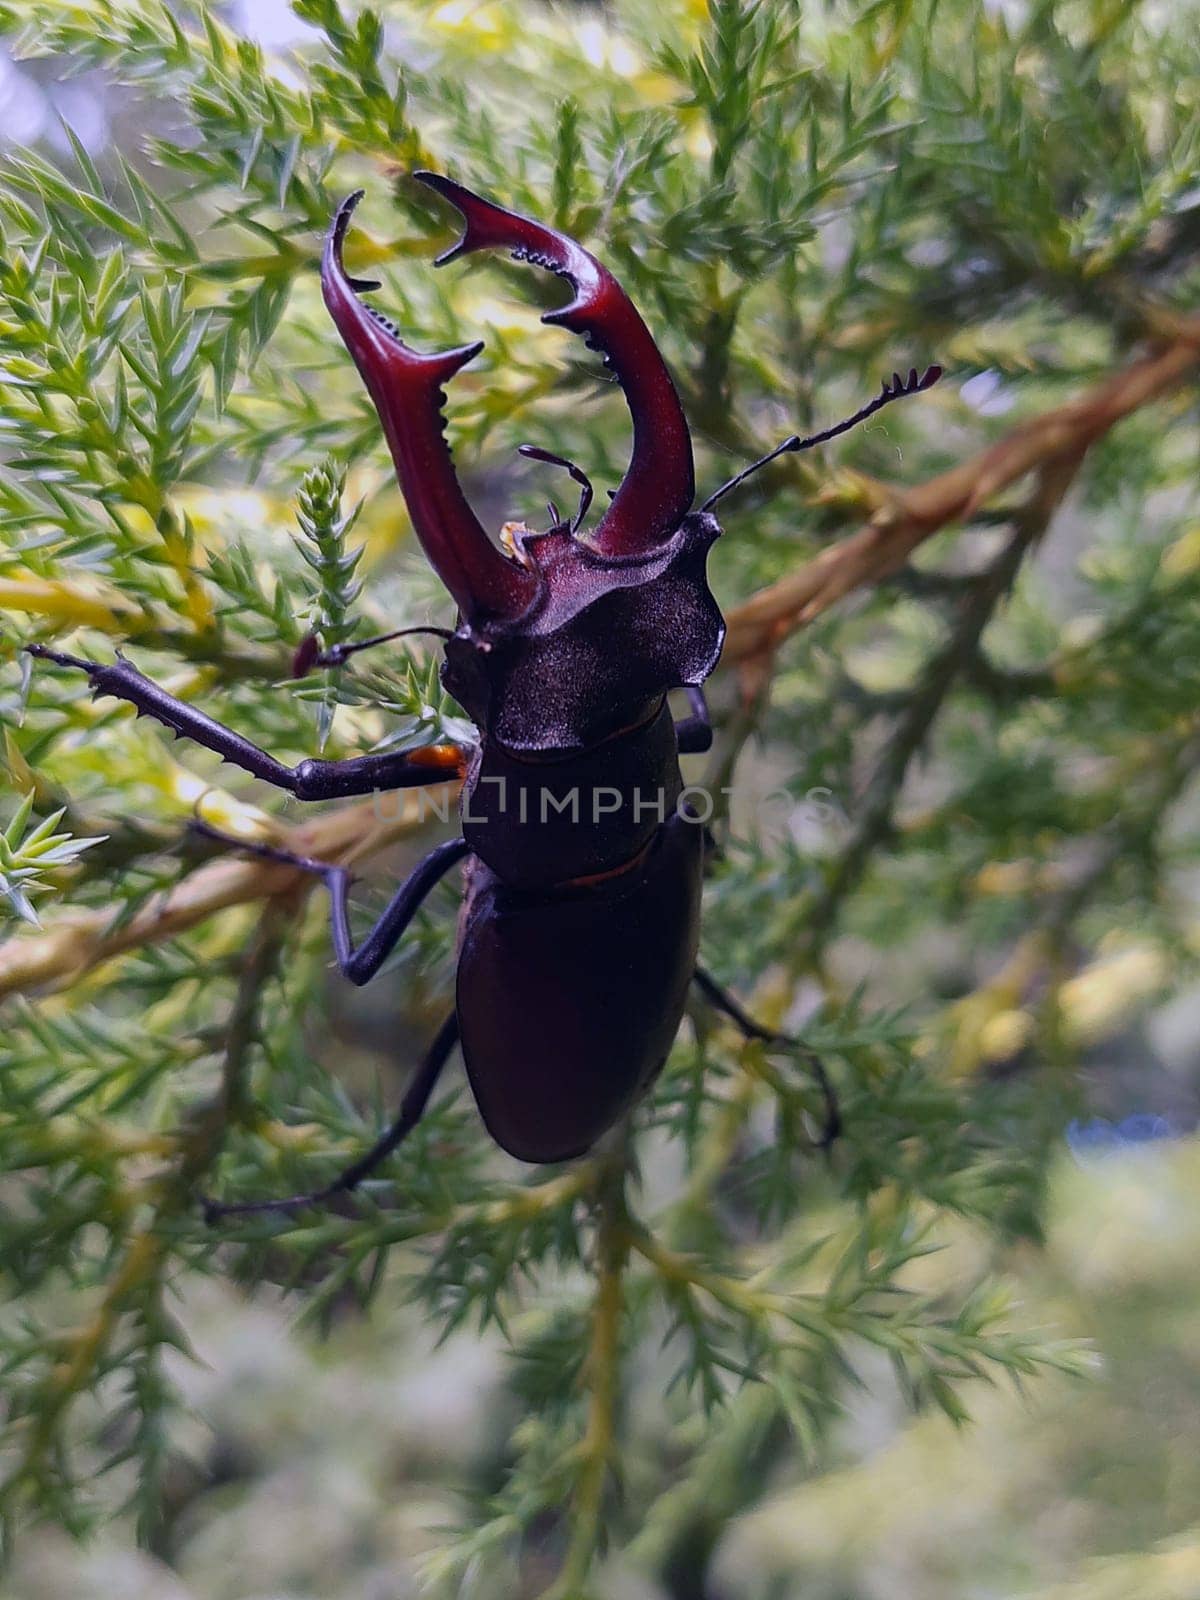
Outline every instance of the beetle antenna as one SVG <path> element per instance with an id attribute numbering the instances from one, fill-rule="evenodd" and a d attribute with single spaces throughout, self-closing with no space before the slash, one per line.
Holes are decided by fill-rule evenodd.
<path id="1" fill-rule="evenodd" d="M 592 484 L 586 475 L 577 465 L 562 457 L 535 445 L 523 444 L 518 447 L 518 452 L 525 457 L 563 468 L 581 488 L 581 494 L 579 507 L 570 525 L 571 535 L 576 534 L 593 499 Z M 558 521 L 557 510 L 551 501 L 550 509 L 556 525 Z"/>
<path id="2" fill-rule="evenodd" d="M 799 452 L 824 443 L 854 428 L 893 401 L 931 388 L 942 377 L 942 367 L 932 364 L 921 376 L 915 367 L 911 368 L 906 378 L 895 372 L 890 380 L 884 379 L 880 394 L 850 417 L 823 431 L 804 437 L 794 435 L 723 484 L 700 507 L 701 512 L 706 511 L 753 474 L 782 454 Z"/>
<path id="3" fill-rule="evenodd" d="M 416 635 L 435 635 L 447 641 L 454 636 L 452 630 L 430 625 L 419 625 L 406 627 L 361 641 L 334 645 L 329 649 L 310 656 L 304 649 L 303 644 L 296 654 L 296 666 L 302 670 L 294 670 L 294 676 L 302 677 L 315 667 L 340 667 L 353 655 L 361 651 L 398 638 Z"/>

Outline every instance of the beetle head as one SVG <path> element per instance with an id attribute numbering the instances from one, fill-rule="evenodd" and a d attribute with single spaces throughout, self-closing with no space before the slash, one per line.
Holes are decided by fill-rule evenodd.
<path id="1" fill-rule="evenodd" d="M 706 553 L 721 530 L 711 512 L 690 510 L 695 491 L 690 435 L 671 377 L 641 317 L 611 274 L 574 240 L 535 221 L 505 210 L 438 174 L 415 174 L 451 202 L 465 218 L 465 232 L 438 263 L 494 246 L 568 279 L 575 296 L 542 320 L 579 332 L 614 370 L 631 410 L 635 439 L 629 469 L 593 534 L 582 536 L 555 516 L 544 534 L 517 527 L 502 549 L 489 539 L 462 494 L 444 436 L 442 385 L 481 349 L 479 344 L 428 356 L 406 346 L 393 326 L 361 302 L 356 291 L 378 286 L 349 278 L 342 263 L 342 243 L 357 194 L 340 208 L 327 241 L 321 273 L 325 301 L 380 414 L 416 531 L 431 562 L 459 605 L 460 627 L 446 646 L 445 684 L 476 722 L 501 743 L 518 752 L 580 749 L 644 717 L 670 688 L 699 684 L 714 669 L 723 641 L 724 625 L 705 578 Z"/>

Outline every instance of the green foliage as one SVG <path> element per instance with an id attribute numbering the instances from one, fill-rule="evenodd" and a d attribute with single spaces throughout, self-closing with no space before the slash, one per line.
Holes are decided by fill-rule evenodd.
<path id="1" fill-rule="evenodd" d="M 348 613 L 362 586 L 352 577 L 362 554 L 361 547 L 347 551 L 344 540 L 358 513 L 342 516 L 341 501 L 346 477 L 330 459 L 307 472 L 300 486 L 297 516 L 306 543 L 298 541 L 299 552 L 315 578 L 310 587 L 311 628 L 326 651 L 349 641 L 357 623 Z M 323 688 L 318 727 L 319 743 L 323 749 L 332 725 L 335 684 L 331 671 Z"/>
<path id="2" fill-rule="evenodd" d="M 700 485 L 715 485 L 785 433 L 854 409 L 890 371 L 938 360 L 948 381 L 817 456 L 782 458 L 728 502 L 714 581 L 727 611 L 929 480 L 1122 365 L 1144 333 L 1176 326 L 1198 289 L 1200 29 L 1097 0 L 998 8 L 971 0 L 832 5 L 627 0 L 606 10 L 294 0 L 309 34 L 286 61 L 236 33 L 214 7 L 153 0 L 0 0 L 0 36 L 20 63 L 94 74 L 95 93 L 134 103 L 144 139 L 90 150 L 71 133 L 0 161 L 0 700 L 11 819 L 0 836 L 0 937 L 68 886 L 72 917 L 0 942 L 0 1236 L 8 1301 L 0 1316 L 6 1403 L 0 1486 L 8 1529 L 45 1517 L 81 1533 L 126 1506 L 160 1550 L 180 1444 L 170 1372 L 188 1337 L 173 1291 L 219 1273 L 289 1291 L 300 1315 L 327 1326 L 383 1294 L 416 1306 L 435 1333 L 477 1329 L 509 1350 L 502 1470 L 482 1460 L 426 1567 L 447 1593 L 603 1595 L 616 1551 L 681 1595 L 701 1592 L 720 1530 L 778 1480 L 819 1473 L 836 1446 L 846 1396 L 886 1359 L 897 1395 L 961 1423 L 978 1380 L 1083 1370 L 1084 1347 L 1028 1327 L 1004 1288 L 1017 1253 L 1040 1238 L 1046 1181 L 1093 1045 L 1193 979 L 1200 561 L 1191 398 L 1171 391 L 1096 442 L 1070 491 L 1005 489 L 893 578 L 783 645 L 752 704 L 729 674 L 715 686 L 721 738 L 706 780 L 733 792 L 706 898 L 705 963 L 805 1049 L 744 1044 L 697 1012 L 622 1139 L 562 1171 L 524 1173 L 489 1146 L 465 1092 L 449 1092 L 350 1208 L 203 1225 L 198 1195 L 279 1195 L 320 1185 L 368 1143 L 450 991 L 453 896 L 448 889 L 387 971 L 389 1053 L 364 1073 L 327 989 L 324 904 L 262 889 L 155 932 L 154 908 L 203 899 L 214 865 L 183 839 L 192 807 L 248 834 L 296 820 L 248 782 L 50 666 L 17 659 L 29 637 L 105 660 L 119 644 L 161 681 L 286 760 L 463 737 L 429 649 L 392 647 L 293 681 L 291 660 L 310 631 L 327 647 L 451 613 L 410 536 L 374 411 L 320 304 L 315 267 L 333 206 L 354 186 L 368 191 L 347 246 L 352 267 L 384 279 L 375 301 L 422 350 L 485 334 L 487 351 L 450 386 L 450 430 L 463 479 L 494 519 L 540 516 L 545 473 L 515 456 L 529 437 L 615 485 L 626 461 L 628 419 L 596 359 L 536 321 L 562 287 L 502 260 L 431 271 L 451 223 L 409 170 L 429 164 L 576 233 L 620 275 L 659 337 L 695 428 Z M 844 1133 L 826 1153 L 812 1051 L 834 1076 Z M 347 812 L 363 857 L 411 830 Z"/>
<path id="3" fill-rule="evenodd" d="M 38 919 L 30 898 L 32 894 L 45 892 L 53 886 L 44 879 L 47 870 L 71 863 L 86 849 L 100 842 L 99 838 L 75 839 L 68 833 L 56 833 L 55 829 L 65 812 L 61 809 L 30 826 L 35 794 L 31 791 L 20 804 L 0 838 L 0 893 L 7 905 L 8 912 L 36 925 Z"/>

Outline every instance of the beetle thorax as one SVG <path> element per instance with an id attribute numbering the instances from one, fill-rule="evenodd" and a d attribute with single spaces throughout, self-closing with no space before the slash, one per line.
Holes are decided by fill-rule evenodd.
<path id="1" fill-rule="evenodd" d="M 520 560 L 538 578 L 538 596 L 518 619 L 463 625 L 447 645 L 443 677 L 447 688 L 488 737 L 516 752 L 576 752 L 646 718 L 670 689 L 701 684 L 717 664 L 725 628 L 704 574 L 708 550 L 721 530 L 710 513 L 692 513 L 664 545 L 637 560 L 613 560 L 563 530 L 520 539 Z"/>

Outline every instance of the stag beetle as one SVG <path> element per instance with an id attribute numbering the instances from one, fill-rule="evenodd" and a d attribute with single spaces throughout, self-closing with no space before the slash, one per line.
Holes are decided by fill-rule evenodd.
<path id="1" fill-rule="evenodd" d="M 363 985 L 377 972 L 436 883 L 457 863 L 465 863 L 455 1007 L 411 1081 L 397 1119 L 370 1151 L 322 1190 L 288 1199 L 208 1206 L 208 1214 L 298 1208 L 354 1189 L 414 1128 L 457 1041 L 484 1124 L 503 1149 L 526 1162 L 559 1162 L 585 1153 L 632 1105 L 664 1065 L 693 983 L 749 1036 L 778 1041 L 696 964 L 706 832 L 683 803 L 679 754 L 708 750 L 713 737 L 701 686 L 718 662 L 725 626 L 706 579 L 706 556 L 721 530 L 711 508 L 774 456 L 831 439 L 892 400 L 935 383 L 939 369 L 895 378 L 857 415 L 810 439 L 790 438 L 694 508 L 693 448 L 679 396 L 645 323 L 612 274 L 566 235 L 482 198 L 443 175 L 414 174 L 459 210 L 466 227 L 438 264 L 493 246 L 568 280 L 574 297 L 542 320 L 578 333 L 611 365 L 633 416 L 633 449 L 626 476 L 592 532 L 580 533 L 592 488 L 577 466 L 531 445 L 524 454 L 566 469 L 582 490 L 578 512 L 566 522 L 551 502 L 548 529 L 507 525 L 502 548 L 490 540 L 462 493 L 444 436 L 443 387 L 483 345 L 422 355 L 403 343 L 395 326 L 358 297 L 380 285 L 350 277 L 343 266 L 343 241 L 361 190 L 340 206 L 323 249 L 323 299 L 377 409 L 418 539 L 458 607 L 458 626 L 444 635 L 443 682 L 478 728 L 478 742 L 288 766 L 157 686 L 124 658 L 104 665 L 31 644 L 34 654 L 87 674 L 94 694 L 115 696 L 250 773 L 306 801 L 420 786 L 457 774 L 464 778 L 461 836 L 434 849 L 415 867 L 357 950 L 349 930 L 347 869 L 262 846 L 240 846 L 319 874 L 330 892 L 335 956 L 346 978 Z M 336 663 L 391 634 L 319 654 L 310 642 L 297 668 Z M 686 690 L 692 714 L 676 724 L 666 701 L 673 689 Z M 818 1062 L 808 1057 L 825 1090 L 832 1137 L 837 1108 Z"/>

